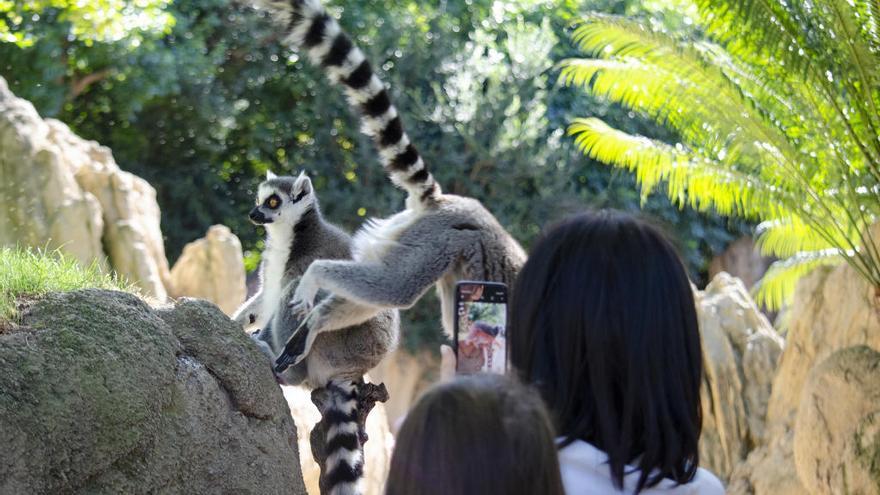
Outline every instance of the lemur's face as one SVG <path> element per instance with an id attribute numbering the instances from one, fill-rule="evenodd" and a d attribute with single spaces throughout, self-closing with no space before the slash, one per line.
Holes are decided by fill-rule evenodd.
<path id="1" fill-rule="evenodd" d="M 313 207 L 314 199 L 313 189 L 309 178 L 303 172 L 297 177 L 279 177 L 269 172 L 265 181 L 259 185 L 256 205 L 251 211 L 249 215 L 252 222 L 258 225 L 277 224 L 292 226 L 299 220 L 306 211 Z"/>

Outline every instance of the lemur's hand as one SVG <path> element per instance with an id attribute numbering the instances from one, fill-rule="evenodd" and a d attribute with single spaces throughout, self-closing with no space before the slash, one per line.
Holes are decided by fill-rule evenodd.
<path id="1" fill-rule="evenodd" d="M 315 300 L 318 290 L 313 278 L 309 276 L 308 270 L 300 281 L 289 303 L 289 305 L 294 313 L 303 319 L 313 309 Z"/>

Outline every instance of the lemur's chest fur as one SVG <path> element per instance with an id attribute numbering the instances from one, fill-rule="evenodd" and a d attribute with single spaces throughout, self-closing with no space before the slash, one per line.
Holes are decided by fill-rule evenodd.
<path id="1" fill-rule="evenodd" d="M 262 305 L 262 314 L 267 321 L 275 311 L 285 283 L 286 268 L 287 262 L 291 254 L 293 235 L 292 229 L 268 229 L 267 246 L 263 253 L 262 279 L 264 295 Z"/>
<path id="2" fill-rule="evenodd" d="M 390 217 L 382 219 L 371 219 L 356 233 L 353 239 L 353 260 L 360 261 L 377 262 L 383 259 L 384 255 L 397 243 L 404 231 L 415 223 L 423 215 L 423 210 L 406 209 Z"/>

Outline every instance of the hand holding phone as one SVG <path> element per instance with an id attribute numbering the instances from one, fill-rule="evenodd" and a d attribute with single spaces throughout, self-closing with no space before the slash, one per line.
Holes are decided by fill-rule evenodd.
<path id="1" fill-rule="evenodd" d="M 507 318 L 507 289 L 504 284 L 480 281 L 461 281 L 456 284 L 454 326 L 454 347 L 457 363 L 456 372 L 463 373 L 492 372 L 502 374 L 506 372 L 507 348 L 506 344 Z"/>

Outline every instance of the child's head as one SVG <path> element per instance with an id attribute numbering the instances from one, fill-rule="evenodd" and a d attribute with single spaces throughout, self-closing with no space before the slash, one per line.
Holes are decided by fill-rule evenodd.
<path id="1" fill-rule="evenodd" d="M 508 333 L 511 364 L 525 381 L 536 385 L 545 399 L 558 432 L 567 441 L 584 440 L 607 452 L 614 482 L 621 483 L 626 462 L 641 469 L 640 487 L 652 485 L 663 476 L 683 483 L 693 478 L 698 462 L 697 444 L 701 428 L 700 393 L 702 358 L 698 325 L 691 285 L 684 268 L 672 245 L 653 226 L 620 213 L 604 211 L 574 217 L 549 230 L 536 244 L 518 278 L 511 303 L 511 327 Z"/>
<path id="2" fill-rule="evenodd" d="M 386 487 L 386 495 L 411 494 L 442 495 L 497 494 L 501 495 L 538 493 L 554 495 L 563 493 L 552 427 L 541 400 L 537 394 L 513 380 L 499 375 L 478 374 L 460 377 L 431 389 L 421 398 L 408 414 L 399 432 Z"/>

